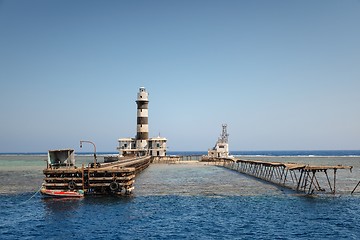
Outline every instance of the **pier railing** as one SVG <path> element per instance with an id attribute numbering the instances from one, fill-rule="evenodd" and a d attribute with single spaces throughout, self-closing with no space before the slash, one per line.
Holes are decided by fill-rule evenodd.
<path id="1" fill-rule="evenodd" d="M 153 156 L 152 158 L 152 162 L 155 163 L 177 163 L 183 161 L 201 161 L 203 156 L 201 155 L 171 155 L 167 156 Z"/>
<path id="2" fill-rule="evenodd" d="M 175 163 L 179 162 L 180 158 L 179 156 L 154 156 L 153 155 L 151 163 L 152 162 L 153 163 L 169 163 L 167 164 Z"/>
<path id="3" fill-rule="evenodd" d="M 180 156 L 180 161 L 200 161 L 202 159 L 202 155 L 183 155 L 185 156 Z"/>

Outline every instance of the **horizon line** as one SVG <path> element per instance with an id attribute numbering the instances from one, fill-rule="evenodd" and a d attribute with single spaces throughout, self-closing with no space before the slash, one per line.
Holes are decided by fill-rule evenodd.
<path id="1" fill-rule="evenodd" d="M 329 151 L 327 152 L 334 151 L 332 152 L 339 151 L 359 151 L 360 153 L 360 149 L 332 149 L 334 150 L 328 149 L 324 149 L 310 150 L 303 149 L 299 150 L 232 150 L 228 152 L 235 152 L 318 152 Z M 5 154 L 46 154 L 49 152 L 47 151 L 35 151 L 31 152 L 0 152 L 0 154 L 4 155 Z M 206 152 L 208 151 L 200 150 L 174 150 L 172 151 L 167 151 L 168 153 L 175 152 Z M 119 153 L 116 151 L 100 151 L 96 153 L 98 154 L 109 153 Z M 86 154 L 91 154 L 94 152 L 88 151 L 86 152 L 77 152 L 75 153 Z"/>

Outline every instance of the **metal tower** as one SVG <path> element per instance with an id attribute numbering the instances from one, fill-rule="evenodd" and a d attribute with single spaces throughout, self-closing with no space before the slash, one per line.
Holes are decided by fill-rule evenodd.
<path id="1" fill-rule="evenodd" d="M 228 143 L 228 138 L 229 134 L 227 132 L 227 124 L 223 124 L 222 127 L 222 133 L 219 138 L 218 142 L 221 143 Z"/>

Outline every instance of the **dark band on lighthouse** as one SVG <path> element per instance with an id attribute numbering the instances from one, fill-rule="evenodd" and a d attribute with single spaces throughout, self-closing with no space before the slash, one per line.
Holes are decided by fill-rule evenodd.
<path id="1" fill-rule="evenodd" d="M 136 103 L 137 103 L 137 128 L 136 141 L 136 145 L 139 150 L 144 149 L 147 147 L 147 140 L 149 139 L 148 118 L 148 102 L 149 104 L 148 97 L 148 93 L 147 93 L 145 88 L 141 87 L 139 90 Z"/>

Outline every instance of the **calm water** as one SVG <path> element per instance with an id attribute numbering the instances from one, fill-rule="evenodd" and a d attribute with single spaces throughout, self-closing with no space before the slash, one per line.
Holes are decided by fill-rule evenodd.
<path id="1" fill-rule="evenodd" d="M 92 197 L 79 200 L 65 199 L 43 199 L 39 194 L 33 195 L 39 188 L 43 177 L 41 172 L 44 166 L 43 157 L 35 156 L 0 156 L 0 239 L 209 239 L 360 239 L 360 194 L 350 195 L 348 190 L 353 188 L 360 179 L 360 157 L 257 157 L 249 156 L 243 157 L 274 161 L 304 162 L 321 165 L 336 164 L 351 165 L 355 168 L 353 172 L 343 171 L 340 176 L 342 180 L 341 194 L 335 196 L 313 197 L 305 197 L 226 169 L 201 163 L 173 164 L 153 164 L 136 178 L 135 191 L 131 197 Z M 77 158 L 78 163 L 91 161 L 91 157 L 82 156 Z"/>

